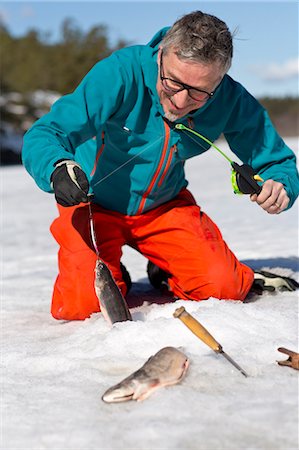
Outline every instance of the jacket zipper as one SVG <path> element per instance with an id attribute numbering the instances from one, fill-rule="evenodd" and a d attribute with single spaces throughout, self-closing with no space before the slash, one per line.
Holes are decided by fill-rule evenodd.
<path id="1" fill-rule="evenodd" d="M 155 173 L 147 189 L 143 195 L 138 209 L 136 214 L 141 214 L 148 196 L 156 182 L 159 175 L 163 166 L 167 152 L 168 145 L 169 143 L 170 133 L 170 129 L 169 125 L 165 122 L 162 123 L 164 123 L 165 133 L 165 138 L 162 153 L 162 155 Z"/>
<path id="2" fill-rule="evenodd" d="M 158 183 L 158 185 L 160 188 L 163 183 L 170 166 L 172 159 L 174 153 L 177 152 L 177 147 L 175 143 L 170 149 L 169 155 L 167 161 L 162 175 Z"/>
<path id="3" fill-rule="evenodd" d="M 98 161 L 103 151 L 105 146 L 104 137 L 105 134 L 103 130 L 101 137 L 102 139 L 102 144 L 100 148 L 97 153 L 94 166 L 92 172 L 91 171 L 90 176 L 93 176 L 95 172 L 97 167 Z"/>

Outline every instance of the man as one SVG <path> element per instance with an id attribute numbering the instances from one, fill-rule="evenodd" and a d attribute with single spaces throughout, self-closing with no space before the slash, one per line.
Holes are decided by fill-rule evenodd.
<path id="1" fill-rule="evenodd" d="M 221 299 L 244 300 L 254 284 L 254 273 L 250 268 L 239 262 L 223 240 L 219 229 L 200 208 L 188 190 L 184 172 L 184 161 L 209 149 L 205 142 L 199 142 L 174 127 L 177 122 L 193 128 L 214 142 L 222 132 L 232 149 L 243 162 L 250 164 L 265 180 L 260 195 L 252 194 L 251 199 L 270 214 L 277 214 L 291 207 L 298 195 L 298 174 L 294 155 L 275 131 L 265 110 L 242 86 L 227 75 L 232 56 L 232 37 L 225 23 L 213 16 L 197 11 L 181 18 L 170 29 L 166 28 L 157 33 L 149 44 L 122 49 L 95 65 L 72 94 L 66 95 L 56 102 L 49 113 L 35 123 L 25 136 L 23 152 L 24 165 L 42 190 L 55 193 L 60 215 L 51 226 L 52 233 L 59 244 L 59 274 L 55 284 L 52 302 L 52 315 L 58 319 L 84 319 L 100 309 L 94 289 L 94 269 L 97 256 L 90 238 L 89 221 L 88 191 L 93 192 L 92 214 L 100 257 L 106 262 L 123 294 L 127 293 L 128 277 L 120 262 L 123 245 L 127 244 L 139 251 L 151 262 L 149 271 L 150 279 L 157 284 L 157 279 L 166 280 L 173 295 L 183 299 L 201 300 L 213 297 Z M 263 274 L 257 274 L 259 286 L 269 285 L 271 289 L 283 284 L 287 289 L 295 288 L 288 280 L 276 277 L 274 283 Z"/>

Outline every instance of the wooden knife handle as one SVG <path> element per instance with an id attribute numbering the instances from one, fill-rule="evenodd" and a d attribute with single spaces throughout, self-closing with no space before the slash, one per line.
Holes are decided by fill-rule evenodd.
<path id="1" fill-rule="evenodd" d="M 179 318 L 195 335 L 213 350 L 218 353 L 222 352 L 222 347 L 204 327 L 191 315 L 186 311 L 184 307 L 181 307 L 176 309 L 173 315 L 175 318 Z"/>

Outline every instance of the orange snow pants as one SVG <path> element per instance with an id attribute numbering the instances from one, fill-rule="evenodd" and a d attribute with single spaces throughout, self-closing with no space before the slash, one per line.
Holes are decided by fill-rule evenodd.
<path id="1" fill-rule="evenodd" d="M 243 300 L 251 287 L 253 280 L 253 270 L 239 262 L 224 241 L 218 228 L 200 208 L 188 190 L 183 190 L 176 198 L 142 215 L 130 216 L 105 209 L 92 203 L 93 218 L 96 234 L 97 244 L 101 257 L 109 267 L 122 293 L 126 296 L 126 286 L 122 278 L 120 263 L 123 245 L 129 245 L 171 275 L 169 279 L 170 288 L 174 295 L 182 299 L 203 300 L 212 297 L 220 299 Z M 51 226 L 51 231 L 60 247 L 58 256 L 59 272 L 54 288 L 51 312 L 56 319 L 75 320 L 82 320 L 89 317 L 92 313 L 100 311 L 99 302 L 94 290 L 94 273 L 96 256 L 90 235 L 89 212 L 87 203 L 72 207 L 62 207 L 58 205 L 60 215 Z"/>

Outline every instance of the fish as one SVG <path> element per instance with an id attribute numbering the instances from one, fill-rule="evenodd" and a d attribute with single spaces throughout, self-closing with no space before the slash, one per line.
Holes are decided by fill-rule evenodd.
<path id="1" fill-rule="evenodd" d="M 110 271 L 106 264 L 102 260 L 98 259 L 95 268 L 95 282 L 94 282 L 96 294 L 99 300 L 101 312 L 102 312 L 104 317 L 112 326 L 115 322 L 132 321 L 132 317 L 127 304 Z"/>
<path id="2" fill-rule="evenodd" d="M 174 347 L 164 347 L 148 359 L 142 367 L 120 382 L 106 391 L 102 396 L 102 400 L 107 403 L 114 403 L 123 402 L 131 400 L 141 401 L 147 398 L 160 387 L 177 384 L 185 375 L 189 366 L 189 359 L 183 352 Z"/>

